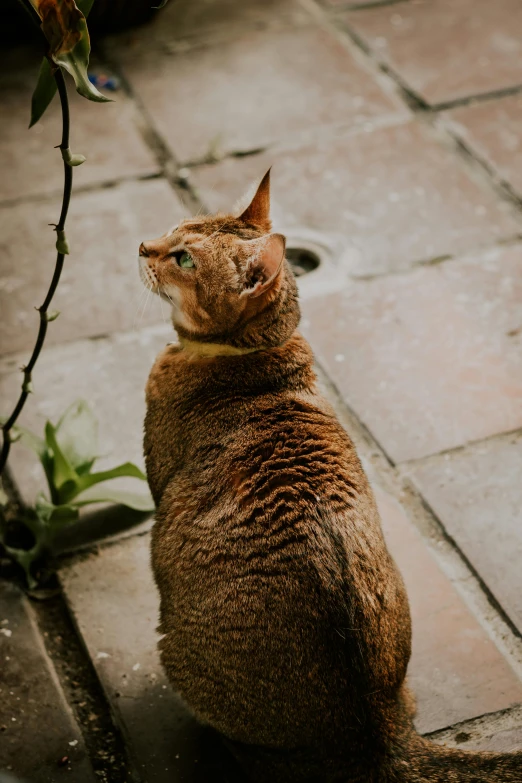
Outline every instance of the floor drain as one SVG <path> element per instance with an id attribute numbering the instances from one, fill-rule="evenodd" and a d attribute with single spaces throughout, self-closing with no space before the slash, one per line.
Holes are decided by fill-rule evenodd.
<path id="1" fill-rule="evenodd" d="M 287 237 L 286 256 L 296 276 L 301 301 L 341 290 L 346 286 L 352 270 L 361 264 L 360 252 L 342 235 L 329 234 L 301 226 L 279 227 L 279 229 Z"/>
<path id="2" fill-rule="evenodd" d="M 320 258 L 318 254 L 309 249 L 297 247 L 289 247 L 286 251 L 286 256 L 291 266 L 296 277 L 300 277 L 318 268 L 320 264 Z"/>

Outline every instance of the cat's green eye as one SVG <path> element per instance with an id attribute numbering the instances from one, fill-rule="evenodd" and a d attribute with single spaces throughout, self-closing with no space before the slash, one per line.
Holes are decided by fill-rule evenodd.
<path id="1" fill-rule="evenodd" d="M 183 268 L 193 268 L 194 266 L 194 262 L 190 254 L 185 251 L 181 256 L 179 259 L 179 266 Z"/>

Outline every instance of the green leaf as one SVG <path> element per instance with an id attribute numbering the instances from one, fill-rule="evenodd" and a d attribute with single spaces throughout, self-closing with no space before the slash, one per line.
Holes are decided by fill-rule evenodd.
<path id="1" fill-rule="evenodd" d="M 109 98 L 100 93 L 89 80 L 87 71 L 89 62 L 90 48 L 90 41 L 85 16 L 73 0 L 30 0 L 42 20 L 42 30 L 50 46 L 49 55 L 55 63 L 68 71 L 74 80 L 77 91 L 83 96 L 90 100 L 100 102 L 110 102 Z M 89 2 L 79 4 L 89 10 Z"/>
<path id="2" fill-rule="evenodd" d="M 32 568 L 33 564 L 42 553 L 42 547 L 35 545 L 32 549 L 28 550 L 21 549 L 10 547 L 3 543 L 5 550 L 9 557 L 19 564 L 24 569 L 28 587 L 32 589 L 36 588 L 38 584 L 32 574 Z"/>
<path id="3" fill-rule="evenodd" d="M 45 427 L 45 434 L 47 446 L 52 453 L 52 481 L 53 485 L 52 490 L 52 494 L 53 500 L 63 501 L 60 490 L 66 482 L 73 482 L 75 486 L 79 482 L 79 477 L 60 447 L 56 438 L 56 431 L 52 423 L 48 421 Z"/>
<path id="4" fill-rule="evenodd" d="M 138 467 L 132 463 L 128 462 L 108 470 L 83 475 L 79 478 L 78 487 L 78 493 L 83 492 L 91 487 L 95 485 L 115 478 L 124 477 L 131 477 L 146 481 L 146 477 Z"/>
<path id="5" fill-rule="evenodd" d="M 120 504 L 139 511 L 148 512 L 154 511 L 154 503 L 149 492 L 143 494 L 108 488 L 105 487 L 98 490 L 91 489 L 83 493 L 79 499 L 73 503 L 79 507 L 95 503 L 111 503 Z"/>
<path id="6" fill-rule="evenodd" d="M 36 499 L 34 507 L 38 518 L 41 522 L 47 523 L 53 512 L 56 507 L 54 504 L 47 500 L 43 494 L 39 493 Z"/>
<path id="7" fill-rule="evenodd" d="M 79 9 L 84 15 L 87 18 L 93 5 L 94 0 L 77 0 L 76 4 Z"/>
<path id="8" fill-rule="evenodd" d="M 78 520 L 79 516 L 79 511 L 77 507 L 68 504 L 56 505 L 47 500 L 41 492 L 37 498 L 35 504 L 35 510 L 38 517 L 42 522 L 49 526 L 54 528 L 63 527 Z"/>
<path id="9" fill-rule="evenodd" d="M 11 432 L 16 436 L 16 440 L 32 450 L 42 459 L 42 456 L 47 453 L 47 447 L 45 441 L 30 431 L 18 425 L 12 427 Z M 8 420 L 4 417 L 0 417 L 0 425 L 5 423 Z"/>
<path id="10" fill-rule="evenodd" d="M 44 440 L 25 428 L 15 424 L 10 433 L 15 435 L 18 442 L 32 450 L 39 458 L 45 473 L 50 491 L 53 492 L 53 462 L 46 443 Z M 0 418 L 0 423 L 2 423 L 2 418 Z"/>
<path id="11" fill-rule="evenodd" d="M 65 163 L 71 167 L 75 167 L 80 165 L 86 161 L 86 157 L 82 154 L 77 154 L 71 153 L 71 150 L 69 148 L 65 149 L 62 148 L 62 157 Z"/>
<path id="12" fill-rule="evenodd" d="M 47 58 L 43 58 L 38 77 L 36 86 L 32 96 L 31 107 L 31 115 L 29 128 L 33 127 L 43 115 L 52 101 L 57 90 L 57 85 L 51 67 Z"/>
<path id="13" fill-rule="evenodd" d="M 83 400 L 77 400 L 66 410 L 56 426 L 56 437 L 63 453 L 71 465 L 80 476 L 89 471 L 98 455 L 98 423 L 88 403 Z"/>

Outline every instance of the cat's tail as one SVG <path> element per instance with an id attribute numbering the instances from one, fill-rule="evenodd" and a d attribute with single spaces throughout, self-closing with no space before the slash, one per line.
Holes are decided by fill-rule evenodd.
<path id="1" fill-rule="evenodd" d="M 404 744 L 393 749 L 387 758 L 382 781 L 388 783 L 522 783 L 522 751 L 502 754 L 491 753 L 467 752 L 438 745 L 412 733 Z"/>

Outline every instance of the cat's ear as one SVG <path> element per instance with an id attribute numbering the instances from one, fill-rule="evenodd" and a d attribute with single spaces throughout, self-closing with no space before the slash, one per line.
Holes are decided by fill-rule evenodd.
<path id="1" fill-rule="evenodd" d="M 270 210 L 270 168 L 263 177 L 252 200 L 246 209 L 240 214 L 240 219 L 247 223 L 251 224 L 268 233 L 271 229 Z"/>
<path id="2" fill-rule="evenodd" d="M 256 240 L 250 240 L 250 244 L 258 246 L 250 262 L 250 277 L 255 279 L 255 284 L 244 290 L 242 295 L 251 299 L 256 298 L 266 293 L 273 288 L 279 279 L 282 271 L 285 258 L 286 238 L 280 234 L 273 234 Z"/>

